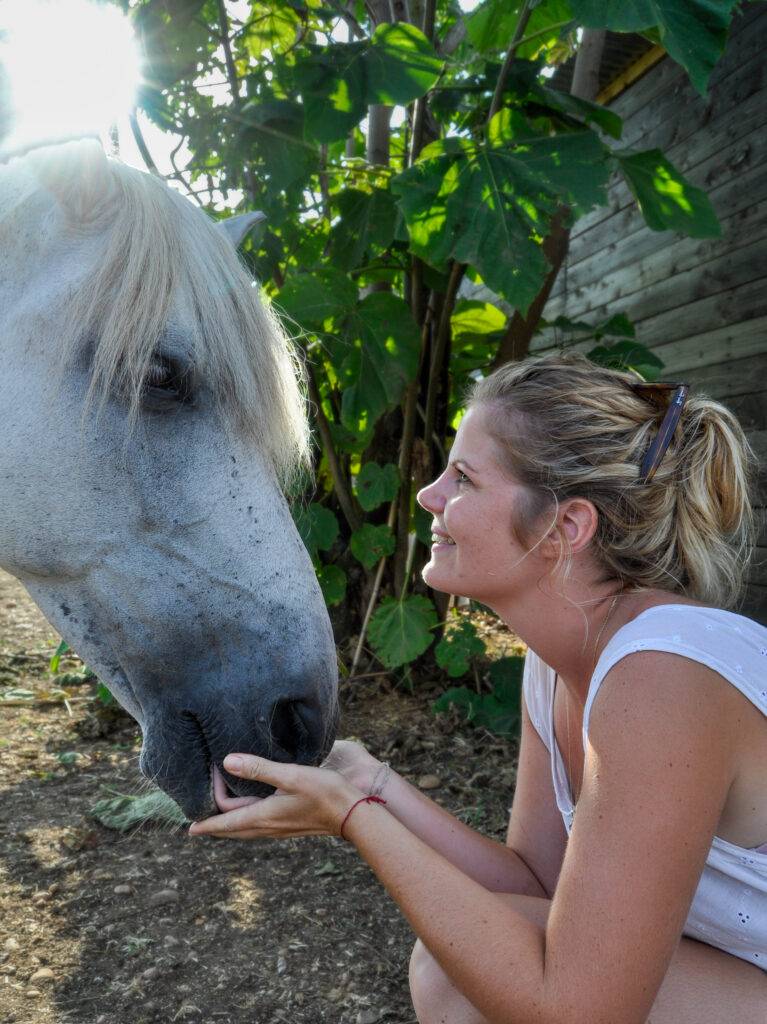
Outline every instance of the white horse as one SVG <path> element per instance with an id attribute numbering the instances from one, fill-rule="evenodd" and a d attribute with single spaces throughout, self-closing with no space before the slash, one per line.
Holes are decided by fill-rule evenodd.
<path id="1" fill-rule="evenodd" d="M 306 460 L 308 438 L 304 406 L 289 345 L 237 257 L 234 242 L 197 208 L 153 177 L 107 158 L 97 142 L 83 141 L 38 150 L 0 167 L 0 564 L 22 582 L 48 619 L 137 719 L 143 732 L 141 771 L 167 791 L 193 820 L 215 812 L 214 791 L 225 800 L 270 791 L 223 774 L 220 763 L 230 751 L 260 752 L 276 760 L 317 763 L 331 747 L 337 719 L 335 651 L 329 621 L 312 566 L 294 526 L 282 489 Z"/>

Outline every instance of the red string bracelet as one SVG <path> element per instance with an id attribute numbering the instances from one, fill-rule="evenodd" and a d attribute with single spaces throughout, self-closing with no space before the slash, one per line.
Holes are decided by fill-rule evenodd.
<path id="1" fill-rule="evenodd" d="M 345 825 L 353 811 L 362 802 L 371 803 L 386 804 L 386 800 L 378 796 L 369 795 L 361 798 L 354 802 L 348 811 L 341 825 L 339 832 L 340 837 L 344 839 L 346 838 L 343 833 L 343 830 Z"/>

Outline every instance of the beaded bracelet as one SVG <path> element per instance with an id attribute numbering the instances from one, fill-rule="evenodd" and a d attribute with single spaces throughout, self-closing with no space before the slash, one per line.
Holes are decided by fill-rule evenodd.
<path id="1" fill-rule="evenodd" d="M 376 796 L 380 796 L 388 781 L 391 772 L 391 768 L 389 762 L 382 762 L 379 766 L 374 776 L 369 795 Z M 383 772 L 383 777 L 380 783 L 378 781 L 379 777 Z"/>

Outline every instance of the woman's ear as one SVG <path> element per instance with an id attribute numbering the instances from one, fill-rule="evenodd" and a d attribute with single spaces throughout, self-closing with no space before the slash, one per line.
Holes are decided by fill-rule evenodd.
<path id="1" fill-rule="evenodd" d="M 562 503 L 559 511 L 558 520 L 559 529 L 566 539 L 573 554 L 577 553 L 588 546 L 597 530 L 598 524 L 598 513 L 592 502 L 582 498 L 573 498 Z"/>

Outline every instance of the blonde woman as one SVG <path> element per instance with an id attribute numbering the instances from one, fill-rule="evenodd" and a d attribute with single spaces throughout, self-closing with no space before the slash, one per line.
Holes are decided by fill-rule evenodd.
<path id="1" fill-rule="evenodd" d="M 571 354 L 534 359 L 505 367 L 476 386 L 443 474 L 418 497 L 433 517 L 434 545 L 423 577 L 434 589 L 470 596 L 492 607 L 527 644 L 519 766 L 506 846 L 481 836 L 444 811 L 356 744 L 338 742 L 324 768 L 279 765 L 244 755 L 225 763 L 229 772 L 278 786 L 276 795 L 246 804 L 217 787 L 222 815 L 194 825 L 191 832 L 239 838 L 339 833 L 354 844 L 401 907 L 417 936 L 409 982 L 420 1024 L 766 1024 L 767 1001 L 767 628 L 734 611 L 752 546 L 751 479 L 755 462 L 738 422 L 725 408 L 676 385 L 651 386 Z"/>

